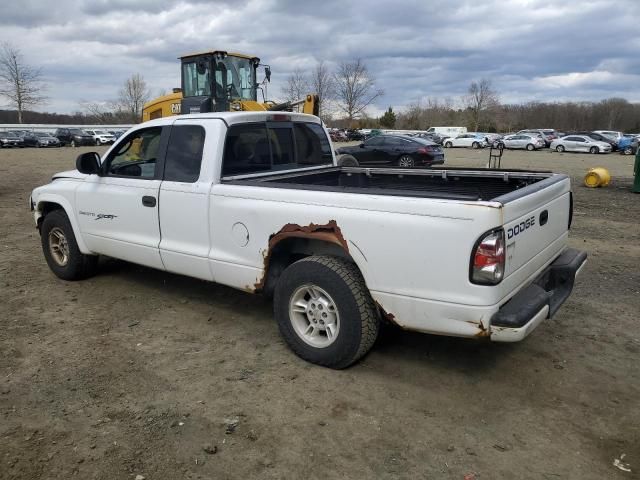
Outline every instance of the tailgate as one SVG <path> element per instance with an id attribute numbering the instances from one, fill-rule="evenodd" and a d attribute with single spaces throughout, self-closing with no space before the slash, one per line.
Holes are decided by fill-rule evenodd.
<path id="1" fill-rule="evenodd" d="M 570 179 L 564 175 L 554 175 L 554 176 L 495 200 L 503 202 L 503 220 L 507 250 L 506 250 L 505 278 L 516 271 L 560 238 L 567 235 L 571 208 Z M 544 254 L 548 256 L 544 263 L 553 260 L 565 246 L 566 242 L 561 242 L 556 249 L 547 250 Z"/>

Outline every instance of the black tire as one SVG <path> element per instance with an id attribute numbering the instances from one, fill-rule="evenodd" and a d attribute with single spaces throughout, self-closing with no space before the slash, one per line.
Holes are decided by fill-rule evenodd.
<path id="1" fill-rule="evenodd" d="M 453 146 L 452 142 L 445 142 L 444 147 L 447 148 L 452 148 Z"/>
<path id="2" fill-rule="evenodd" d="M 415 162 L 412 156 L 407 154 L 404 154 L 399 157 L 397 162 L 399 168 L 411 168 L 415 167 Z"/>
<path id="3" fill-rule="evenodd" d="M 338 166 L 351 167 L 355 167 L 359 166 L 359 164 L 356 158 L 351 155 L 348 154 L 344 154 L 339 157 L 338 162 Z"/>
<path id="4" fill-rule="evenodd" d="M 629 155 L 633 154 L 633 148 L 630 146 L 628 146 L 624 148 L 623 153 L 625 155 Z"/>
<path id="5" fill-rule="evenodd" d="M 535 146 L 532 144 L 527 144 L 526 146 L 526 150 L 528 151 L 532 151 L 535 150 Z"/>
<path id="6" fill-rule="evenodd" d="M 78 247 L 70 222 L 64 210 L 58 209 L 47 214 L 44 219 L 40 230 L 43 252 L 48 265 L 55 275 L 64 280 L 78 280 L 86 278 L 94 274 L 97 266 L 98 256 L 82 254 Z M 67 257 L 66 262 L 61 261 L 53 252 L 52 243 L 52 237 L 62 234 L 66 243 Z"/>
<path id="7" fill-rule="evenodd" d="M 76 147 L 76 143 L 75 140 L 71 140 L 70 145 L 70 146 L 74 148 Z"/>
<path id="8" fill-rule="evenodd" d="M 480 144 L 477 142 L 473 142 L 472 144 L 472 148 L 474 149 L 478 149 L 480 148 Z"/>
<path id="9" fill-rule="evenodd" d="M 599 153 L 599 148 L 595 146 L 594 146 L 589 149 L 589 153 L 594 154 L 595 154 Z"/>
<path id="10" fill-rule="evenodd" d="M 310 256 L 293 263 L 281 275 L 276 286 L 274 298 L 274 312 L 281 334 L 291 349 L 300 357 L 312 363 L 336 369 L 346 368 L 356 362 L 370 350 L 378 335 L 380 323 L 376 308 L 361 274 L 356 265 L 338 257 L 328 256 Z M 311 346 L 297 332 L 290 314 L 290 306 L 295 294 L 309 285 L 324 290 L 335 305 L 339 322 L 336 337 L 329 345 L 322 347 Z"/>
<path id="11" fill-rule="evenodd" d="M 565 151 L 565 147 L 563 145 L 559 145 L 556 147 L 556 151 L 560 153 L 564 152 Z"/>

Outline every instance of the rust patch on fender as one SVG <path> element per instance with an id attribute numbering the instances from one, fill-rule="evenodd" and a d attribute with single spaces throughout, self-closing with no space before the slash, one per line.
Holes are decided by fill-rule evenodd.
<path id="1" fill-rule="evenodd" d="M 303 226 L 291 223 L 284 225 L 280 230 L 269 237 L 268 245 L 267 249 L 262 251 L 264 260 L 263 265 L 263 275 L 261 279 L 254 284 L 253 292 L 258 292 L 263 289 L 266 281 L 271 255 L 274 247 L 281 241 L 288 238 L 300 238 L 320 240 L 336 244 L 343 248 L 347 252 L 349 252 L 348 244 L 335 220 L 331 220 L 325 224 L 316 224 L 312 223 L 307 226 Z"/>
<path id="2" fill-rule="evenodd" d="M 475 336 L 479 338 L 489 338 L 491 334 L 489 328 L 484 326 L 484 325 L 481 319 L 478 324 L 479 331 Z M 474 323 L 476 322 L 471 322 Z"/>
<path id="3" fill-rule="evenodd" d="M 381 304 L 377 301 L 375 301 L 375 303 L 382 317 L 389 322 L 394 325 L 397 326 L 402 329 L 406 329 L 396 321 L 395 316 L 391 313 L 387 312 Z"/>

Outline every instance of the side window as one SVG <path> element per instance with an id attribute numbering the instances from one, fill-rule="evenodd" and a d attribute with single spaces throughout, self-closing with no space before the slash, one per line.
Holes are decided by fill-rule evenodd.
<path id="1" fill-rule="evenodd" d="M 238 175 L 266 171 L 270 169 L 270 147 L 267 133 L 266 124 L 246 124 L 232 125 L 229 129 L 225 143 L 224 155 L 222 171 L 222 175 Z"/>
<path id="2" fill-rule="evenodd" d="M 178 125 L 172 127 L 168 145 L 165 163 L 164 180 L 171 181 L 192 183 L 198 180 L 200 173 L 205 137 L 205 131 L 203 127 L 195 125 Z"/>
<path id="3" fill-rule="evenodd" d="M 121 176 L 150 179 L 154 179 L 156 163 L 160 142 L 162 127 L 154 127 L 134 132 L 124 139 L 105 161 L 106 167 L 106 174 L 110 176 Z"/>
<path id="4" fill-rule="evenodd" d="M 332 157 L 331 146 L 324 130 L 319 124 L 305 123 L 294 123 L 294 131 L 296 146 L 298 157 L 298 164 L 304 165 L 321 164 L 332 162 Z"/>
<path id="5" fill-rule="evenodd" d="M 384 142 L 384 138 L 380 136 L 377 136 L 365 142 L 365 145 L 369 147 L 381 146 Z"/>

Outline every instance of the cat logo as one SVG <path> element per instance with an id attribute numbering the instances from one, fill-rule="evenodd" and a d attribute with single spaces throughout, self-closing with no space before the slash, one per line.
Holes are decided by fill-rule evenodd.
<path id="1" fill-rule="evenodd" d="M 181 104 L 179 103 L 175 103 L 171 104 L 171 113 L 174 114 L 180 114 L 181 112 Z"/>

